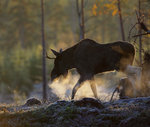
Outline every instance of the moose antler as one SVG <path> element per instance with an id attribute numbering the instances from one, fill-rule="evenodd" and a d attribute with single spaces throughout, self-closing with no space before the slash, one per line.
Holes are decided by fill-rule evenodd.
<path id="1" fill-rule="evenodd" d="M 51 59 L 56 59 L 53 57 L 49 57 L 46 51 L 46 58 Z"/>

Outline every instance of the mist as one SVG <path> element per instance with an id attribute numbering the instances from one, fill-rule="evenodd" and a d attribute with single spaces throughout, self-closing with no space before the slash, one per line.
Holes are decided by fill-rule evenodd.
<path id="1" fill-rule="evenodd" d="M 97 88 L 98 97 L 101 101 L 105 101 L 105 102 L 110 100 L 112 93 L 118 84 L 120 79 L 123 75 L 122 73 L 119 73 L 115 71 L 110 71 L 112 72 L 108 72 L 100 74 L 99 74 L 94 77 Z M 71 100 L 71 96 L 73 87 L 74 87 L 77 82 L 79 78 L 79 74 L 76 73 L 76 74 L 69 73 L 67 77 L 65 79 L 62 77 L 58 78 L 57 80 L 52 83 L 49 83 L 49 87 L 51 88 L 53 93 L 54 93 L 62 100 Z M 79 88 L 75 96 L 75 100 L 77 100 L 86 97 L 93 97 L 94 99 L 94 96 L 89 83 L 88 81 L 85 81 L 83 85 Z M 118 95 L 117 92 L 114 96 L 114 99 L 118 99 Z"/>

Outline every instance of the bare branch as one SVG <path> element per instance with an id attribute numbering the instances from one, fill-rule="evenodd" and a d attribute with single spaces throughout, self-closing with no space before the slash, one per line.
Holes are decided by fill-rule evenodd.
<path id="1" fill-rule="evenodd" d="M 119 16 L 120 26 L 121 32 L 122 40 L 125 41 L 125 36 L 123 22 L 121 9 L 120 0 L 118 0 L 117 4 L 118 6 L 118 12 Z"/>
<path id="2" fill-rule="evenodd" d="M 79 2 L 80 1 L 76 0 L 76 8 L 78 17 L 80 17 L 81 13 L 79 7 Z"/>
<path id="3" fill-rule="evenodd" d="M 139 34 L 132 36 L 133 37 L 137 37 L 142 35 L 146 35 L 150 34 L 150 32 L 145 33 Z"/>
<path id="4" fill-rule="evenodd" d="M 138 23 L 135 23 L 131 28 L 129 31 L 128 39 L 130 42 L 130 38 L 132 30 L 133 30 Z"/>

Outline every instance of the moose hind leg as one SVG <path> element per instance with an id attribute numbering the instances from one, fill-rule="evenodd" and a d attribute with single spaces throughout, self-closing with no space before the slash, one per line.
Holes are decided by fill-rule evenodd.
<path id="1" fill-rule="evenodd" d="M 77 91 L 83 84 L 83 80 L 80 78 L 74 87 L 72 91 L 72 95 L 71 99 L 74 99 L 75 95 Z"/>
<path id="2" fill-rule="evenodd" d="M 95 85 L 94 79 L 93 79 L 89 81 L 90 83 L 91 88 L 94 95 L 94 97 L 98 99 L 97 92 L 96 83 Z"/>

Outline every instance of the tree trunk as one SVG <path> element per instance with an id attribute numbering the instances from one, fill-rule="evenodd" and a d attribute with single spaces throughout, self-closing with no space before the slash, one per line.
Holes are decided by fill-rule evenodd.
<path id="1" fill-rule="evenodd" d="M 84 39 L 85 34 L 84 25 L 84 0 L 81 0 L 81 39 Z"/>
<path id="2" fill-rule="evenodd" d="M 125 37 L 123 23 L 121 11 L 120 0 L 118 0 L 118 11 L 120 23 L 120 27 L 121 31 L 122 40 L 125 41 Z"/>
<path id="3" fill-rule="evenodd" d="M 21 48 L 24 49 L 25 48 L 24 41 L 24 25 L 22 25 L 19 32 L 19 36 Z"/>
<path id="4" fill-rule="evenodd" d="M 78 18 L 79 23 L 79 27 L 80 31 L 79 29 L 80 37 L 79 39 L 81 39 L 79 40 L 84 39 L 85 32 L 84 27 L 84 0 L 81 0 L 81 6 L 79 6 L 79 0 L 76 0 L 76 6 Z M 81 8 L 81 9 L 80 10 L 80 8 Z"/>
<path id="5" fill-rule="evenodd" d="M 76 13 L 74 4 L 76 3 L 74 1 L 70 1 L 71 7 L 71 12 L 72 10 L 71 17 L 71 27 L 73 34 L 74 42 L 77 42 L 78 41 L 76 37 L 76 28 L 77 30 L 75 23 L 76 25 L 76 19 L 75 15 Z"/>
<path id="6" fill-rule="evenodd" d="M 142 65 L 142 36 L 143 35 L 139 36 L 139 55 L 140 65 Z M 139 18 L 138 22 L 140 23 L 140 20 L 139 22 L 141 15 L 141 1 L 139 0 L 138 3 L 139 8 L 138 6 L 139 14 Z M 138 34 L 141 34 L 142 32 L 140 25 L 139 28 Z"/>
<path id="7" fill-rule="evenodd" d="M 42 69 L 43 83 L 43 101 L 46 102 L 47 98 L 47 90 L 46 92 L 47 87 L 46 72 L 46 62 L 45 57 L 46 59 L 45 55 L 46 57 L 45 41 L 44 26 L 44 2 L 43 1 L 45 0 L 41 0 L 41 29 L 42 43 L 42 49 L 43 47 L 42 54 Z"/>
<path id="8" fill-rule="evenodd" d="M 103 19 L 102 23 L 103 25 L 101 27 L 102 31 L 101 29 L 102 37 L 102 43 L 105 43 L 105 28 L 106 30 L 105 25 L 105 21 Z"/>

